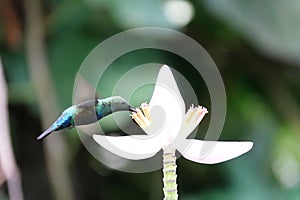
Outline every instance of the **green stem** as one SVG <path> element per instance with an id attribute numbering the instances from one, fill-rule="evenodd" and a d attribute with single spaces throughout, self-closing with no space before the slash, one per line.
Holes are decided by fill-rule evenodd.
<path id="1" fill-rule="evenodd" d="M 176 162 L 175 149 L 173 148 L 168 147 L 163 149 L 163 181 L 164 189 L 163 187 L 164 196 L 164 200 L 176 200 L 178 199 L 177 188 L 176 177 L 177 179 L 176 169 L 177 167 Z"/>

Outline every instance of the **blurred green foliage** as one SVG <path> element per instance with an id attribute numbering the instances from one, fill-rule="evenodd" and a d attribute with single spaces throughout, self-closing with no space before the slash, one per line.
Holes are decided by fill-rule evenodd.
<path id="1" fill-rule="evenodd" d="M 299 29 L 300 23 L 299 1 L 222 1 L 218 0 L 200 1 L 191 1 L 194 11 L 194 17 L 190 23 L 183 27 L 173 26 L 163 15 L 163 1 L 124 1 L 120 0 L 106 1 L 87 0 L 83 1 L 49 0 L 43 2 L 44 24 L 46 28 L 46 44 L 51 73 L 59 100 L 59 109 L 62 110 L 72 104 L 73 83 L 78 69 L 89 52 L 103 40 L 121 31 L 136 27 L 153 26 L 175 28 L 198 41 L 209 53 L 219 68 L 226 87 L 228 106 L 226 122 L 221 138 L 225 140 L 254 140 L 254 149 L 239 159 L 212 166 L 196 164 L 182 158 L 178 160 L 178 186 L 180 199 L 241 200 L 279 200 L 283 199 L 292 200 L 300 198 L 300 150 L 299 146 L 300 132 L 299 126 L 300 114 L 300 64 L 299 60 L 300 38 Z M 8 83 L 9 91 L 11 133 L 16 156 L 22 174 L 25 199 L 53 199 L 45 168 L 42 145 L 34 140 L 41 131 L 39 113 L 24 50 L 24 37 L 11 47 L 5 31 L 10 26 L 5 23 L 6 18 L 2 16 L 0 23 L 0 51 Z M 66 134 L 55 137 L 68 137 L 73 155 L 70 168 L 76 193 L 77 199 L 162 199 L 161 171 L 142 174 L 129 174 L 110 170 L 94 159 L 80 143 L 76 132 L 67 130 Z M 200 77 L 193 77 L 193 73 L 184 67 L 189 64 L 172 54 L 151 50 L 133 52 L 119 59 L 113 63 L 106 80 L 98 86 L 104 96 L 109 96 L 114 82 L 123 72 L 137 65 L 152 62 L 167 63 L 189 78 L 201 104 L 209 105 L 208 92 Z M 26 29 L 22 5 L 20 1 L 12 1 L 12 6 L 21 26 L 20 30 Z M 198 137 L 202 139 L 209 121 L 207 116 L 199 130 Z M 140 99 L 134 102 L 135 107 L 150 95 L 142 97 L 138 94 Z M 0 194 L 7 190 L 1 186 Z"/>

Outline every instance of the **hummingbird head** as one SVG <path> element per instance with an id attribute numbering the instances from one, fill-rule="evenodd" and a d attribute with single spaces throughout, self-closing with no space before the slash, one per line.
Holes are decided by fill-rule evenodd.
<path id="1" fill-rule="evenodd" d="M 127 111 L 136 112 L 135 108 L 134 108 L 123 98 L 119 96 L 114 96 L 112 97 L 111 98 L 111 106 L 112 112 L 119 111 Z"/>

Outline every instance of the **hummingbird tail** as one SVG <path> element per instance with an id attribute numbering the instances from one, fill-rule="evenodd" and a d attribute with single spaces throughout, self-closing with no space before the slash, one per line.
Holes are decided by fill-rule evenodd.
<path id="1" fill-rule="evenodd" d="M 44 138 L 53 132 L 54 131 L 50 128 L 48 129 L 41 134 L 37 137 L 37 140 L 40 140 Z"/>

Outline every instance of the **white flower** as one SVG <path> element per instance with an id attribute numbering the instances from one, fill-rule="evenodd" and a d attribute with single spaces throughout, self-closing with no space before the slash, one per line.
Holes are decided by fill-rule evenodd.
<path id="1" fill-rule="evenodd" d="M 187 159 L 200 163 L 210 164 L 219 163 L 236 157 L 245 153 L 253 147 L 253 142 L 233 142 L 211 141 L 206 141 L 194 139 L 187 139 L 188 135 L 196 128 L 207 112 L 206 108 L 200 106 L 196 107 L 192 105 L 189 110 L 185 113 L 185 105 L 178 88 L 175 80 L 169 67 L 164 65 L 159 72 L 152 97 L 149 104 L 142 104 L 141 110 L 137 113 L 133 113 L 133 117 L 148 135 L 130 136 L 121 136 L 117 137 L 98 135 L 93 135 L 94 140 L 100 145 L 115 154 L 127 159 L 136 160 L 149 158 L 153 156 L 161 150 L 171 148 L 176 149 Z"/>

